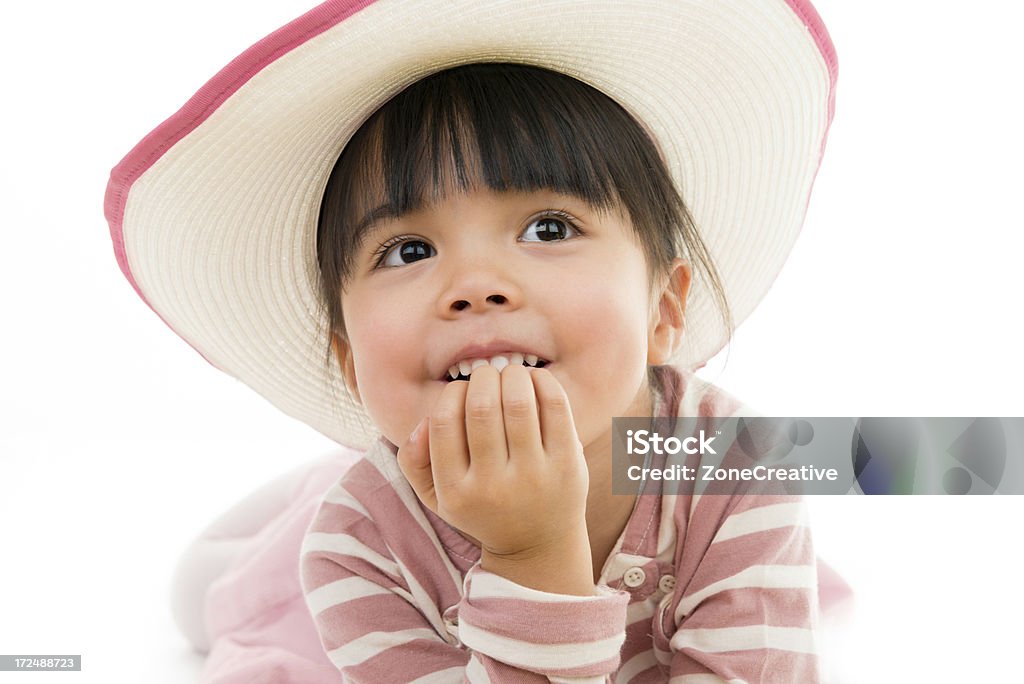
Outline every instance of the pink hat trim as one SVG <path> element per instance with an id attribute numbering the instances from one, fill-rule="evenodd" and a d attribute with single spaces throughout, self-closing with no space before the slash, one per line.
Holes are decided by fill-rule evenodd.
<path id="1" fill-rule="evenodd" d="M 819 14 L 808 0 L 786 0 L 789 6 L 809 30 L 822 56 L 828 70 L 830 83 L 829 92 L 828 118 L 824 134 L 822 140 L 821 151 L 823 155 L 829 129 L 834 116 L 835 106 L 835 89 L 838 73 L 838 62 L 836 52 L 830 36 Z M 819 165 L 821 159 L 819 155 Z"/>

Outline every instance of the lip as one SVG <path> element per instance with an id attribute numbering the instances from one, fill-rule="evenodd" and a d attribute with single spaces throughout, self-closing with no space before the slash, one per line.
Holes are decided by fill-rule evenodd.
<path id="1" fill-rule="evenodd" d="M 450 367 L 462 360 L 480 358 L 489 358 L 499 355 L 506 355 L 516 352 L 533 355 L 550 363 L 552 358 L 528 345 L 507 340 L 499 339 L 483 344 L 476 343 L 467 345 L 452 354 L 434 377 L 444 380 Z"/>

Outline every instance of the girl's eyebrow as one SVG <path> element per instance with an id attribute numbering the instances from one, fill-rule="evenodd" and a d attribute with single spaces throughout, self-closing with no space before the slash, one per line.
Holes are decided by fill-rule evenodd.
<path id="1" fill-rule="evenodd" d="M 384 204 L 367 213 L 360 221 L 356 223 L 353 233 L 355 235 L 357 244 L 361 244 L 371 234 L 375 231 L 381 221 L 385 219 L 395 219 L 400 218 L 401 214 L 392 210 L 390 205 Z"/>

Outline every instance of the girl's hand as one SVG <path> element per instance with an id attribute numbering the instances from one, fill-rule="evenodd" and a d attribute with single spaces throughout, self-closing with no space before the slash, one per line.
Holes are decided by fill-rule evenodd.
<path id="1" fill-rule="evenodd" d="M 562 387 L 548 370 L 509 366 L 500 371 L 488 365 L 475 369 L 469 381 L 449 382 L 428 418 L 424 419 L 398 454 L 399 465 L 420 499 L 447 522 L 480 542 L 484 568 L 542 590 L 585 594 L 593 592 L 592 568 L 585 516 L 589 478 L 582 448 L 576 432 L 568 399 Z"/>

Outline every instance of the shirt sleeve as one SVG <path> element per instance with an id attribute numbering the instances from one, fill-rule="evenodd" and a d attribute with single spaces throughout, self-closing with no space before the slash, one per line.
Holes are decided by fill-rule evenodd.
<path id="1" fill-rule="evenodd" d="M 794 682 L 813 684 L 821 681 L 817 642 L 817 572 L 805 502 L 799 496 L 748 493 L 743 495 L 706 495 L 699 497 L 680 497 L 677 524 L 686 533 L 677 560 L 677 590 L 663 619 L 668 625 L 671 684 Z"/>
<path id="2" fill-rule="evenodd" d="M 597 587 L 594 596 L 586 597 L 547 593 L 522 586 L 482 569 L 478 564 L 467 573 L 464 596 L 459 611 L 460 624 L 459 635 L 465 645 L 485 659 L 484 663 L 493 673 L 491 679 L 506 666 L 543 675 L 542 681 L 602 682 L 618 669 L 621 649 L 625 636 L 626 610 L 630 595 L 602 586 Z"/>
<path id="3" fill-rule="evenodd" d="M 600 588 L 594 597 L 567 596 L 531 590 L 473 565 L 465 576 L 456 618 L 446 614 L 431 581 L 430 564 L 422 559 L 396 557 L 359 501 L 344 505 L 343 494 L 335 491 L 333 504 L 322 505 L 303 543 L 300 567 L 304 595 L 327 655 L 347 683 L 411 682 L 430 683 L 457 682 L 603 682 L 619 665 L 619 650 L 625 636 L 627 593 Z"/>

